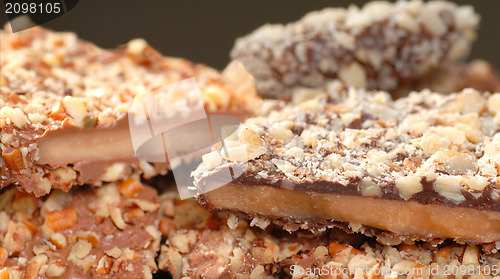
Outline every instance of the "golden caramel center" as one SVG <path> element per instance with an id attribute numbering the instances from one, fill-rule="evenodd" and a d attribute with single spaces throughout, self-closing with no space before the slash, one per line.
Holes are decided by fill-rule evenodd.
<path id="1" fill-rule="evenodd" d="M 442 205 L 424 205 L 414 201 L 398 201 L 369 197 L 351 196 L 328 193 L 305 192 L 261 185 L 246 186 L 234 182 L 204 194 L 213 209 L 223 209 L 276 217 L 307 218 L 318 218 L 363 225 L 402 234 L 433 238 L 450 238 L 462 241 L 488 243 L 500 240 L 500 212 L 459 207 L 450 207 Z"/>
<path id="2" fill-rule="evenodd" d="M 128 127 L 113 127 L 115 128 L 103 129 L 97 130 L 97 129 L 66 132 L 62 133 L 53 133 L 41 139 L 38 146 L 40 154 L 40 162 L 49 164 L 54 166 L 83 161 L 96 161 L 119 160 L 123 159 L 134 158 L 135 156 Z"/>

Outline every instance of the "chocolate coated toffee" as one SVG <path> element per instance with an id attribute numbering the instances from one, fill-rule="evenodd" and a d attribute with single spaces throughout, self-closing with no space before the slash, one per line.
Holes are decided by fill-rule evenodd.
<path id="1" fill-rule="evenodd" d="M 240 130 L 227 140 L 224 147 L 215 149 L 204 157 L 203 162 L 194 174 L 201 204 L 209 209 L 234 212 L 252 217 L 257 216 L 283 221 L 287 229 L 293 231 L 299 228 L 319 230 L 342 223 L 353 231 L 369 232 L 371 228 L 393 233 L 395 238 L 386 243 L 408 239 L 436 240 L 449 238 L 473 244 L 500 241 L 500 203 L 499 199 L 500 171 L 500 94 L 482 94 L 469 88 L 457 94 L 445 95 L 424 91 L 393 101 L 388 93 L 380 92 L 367 92 L 362 89 L 347 88 L 339 83 L 332 83 L 328 92 L 300 104 L 285 104 L 279 101 L 269 102 L 270 109 L 262 115 L 247 120 Z M 226 175 L 230 172 L 239 174 L 228 180 Z"/>
<path id="2" fill-rule="evenodd" d="M 330 81 L 338 79 L 349 85 L 361 88 L 378 89 L 400 94 L 404 92 L 420 79 L 427 79 L 438 71 L 448 71 L 456 66 L 468 53 L 472 43 L 475 40 L 479 17 L 470 6 L 461 6 L 448 2 L 399 1 L 395 3 L 377 1 L 368 3 L 361 8 L 352 5 L 347 8 L 327 8 L 323 10 L 311 12 L 298 21 L 284 25 L 278 24 L 266 24 L 250 34 L 237 40 L 231 54 L 232 59 L 242 61 L 250 72 L 256 77 L 259 93 L 269 97 L 278 98 L 290 95 L 290 90 L 296 87 L 322 88 Z"/>
<path id="3" fill-rule="evenodd" d="M 68 190 L 74 185 L 117 181 L 138 172 L 150 177 L 167 171 L 168 162 L 152 164 L 135 156 L 128 114 L 134 102 L 143 100 L 149 93 L 161 90 L 166 86 L 194 77 L 200 91 L 167 91 L 160 100 L 165 114 L 182 115 L 191 113 L 195 104 L 200 103 L 200 108 L 210 114 L 228 114 L 244 118 L 257 110 L 261 99 L 256 95 L 253 79 L 241 64 L 233 63 L 222 73 L 208 67 L 179 58 L 163 57 L 142 39 L 133 40 L 120 49 L 110 50 L 102 49 L 91 43 L 80 40 L 74 33 L 60 33 L 42 29 L 38 27 L 14 33 L 6 27 L 0 32 L 1 44 L 2 70 L 0 74 L 0 121 L 2 158 L 0 162 L 1 176 L 0 188 L 13 184 L 28 192 L 38 196 L 46 195 L 52 188 Z"/>

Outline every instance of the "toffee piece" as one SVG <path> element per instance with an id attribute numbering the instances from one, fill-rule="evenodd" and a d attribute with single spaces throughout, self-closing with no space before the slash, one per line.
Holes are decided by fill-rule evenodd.
<path id="1" fill-rule="evenodd" d="M 74 185 L 117 181 L 125 178 L 132 172 L 140 171 L 147 177 L 166 172 L 168 165 L 164 163 L 151 164 L 135 157 L 127 113 L 135 100 L 159 88 L 194 77 L 200 90 L 198 100 L 207 113 L 236 115 L 243 118 L 254 113 L 259 106 L 260 99 L 256 93 L 253 79 L 239 63 L 232 63 L 223 74 L 209 67 L 178 58 L 163 57 L 143 40 L 137 39 L 117 50 L 106 50 L 81 40 L 73 33 L 52 32 L 38 27 L 19 32 L 13 33 L 6 27 L 0 34 L 1 41 L 0 106 L 1 156 L 0 163 L 1 177 L 0 188 L 13 184 L 28 192 L 38 196 L 46 195 L 52 188 L 68 190 Z M 180 114 L 189 113 L 192 108 L 189 104 L 191 95 L 178 92 L 163 97 L 162 110 Z"/>
<path id="2" fill-rule="evenodd" d="M 347 8 L 327 8 L 323 10 L 311 12 L 298 21 L 284 25 L 278 24 L 266 24 L 250 34 L 237 40 L 231 54 L 232 59 L 242 61 L 246 67 L 256 78 L 259 91 L 262 95 L 275 98 L 286 97 L 294 87 L 305 87 L 318 88 L 323 87 L 330 81 L 337 79 L 355 87 L 389 91 L 392 92 L 405 87 L 437 69 L 446 69 L 455 65 L 467 55 L 472 43 L 475 39 L 479 18 L 471 6 L 458 6 L 453 3 L 443 1 L 427 2 L 412 0 L 393 3 L 382 1 L 371 2 L 360 8 L 352 5 Z"/>
<path id="3" fill-rule="evenodd" d="M 449 238 L 470 244 L 500 241 L 500 93 L 482 94 L 469 88 L 457 94 L 445 95 L 424 91 L 393 101 L 387 92 L 367 92 L 363 89 L 347 88 L 339 83 L 332 83 L 327 93 L 298 104 L 275 101 L 266 102 L 268 109 L 260 116 L 249 119 L 219 147 L 206 155 L 194 175 L 200 203 L 209 210 L 232 212 L 251 217 L 258 216 L 285 223 L 286 229 L 293 231 L 299 228 L 318 230 L 338 225 L 369 234 L 378 234 L 379 230 L 390 232 L 401 240 L 410 239 L 432 240 Z"/>

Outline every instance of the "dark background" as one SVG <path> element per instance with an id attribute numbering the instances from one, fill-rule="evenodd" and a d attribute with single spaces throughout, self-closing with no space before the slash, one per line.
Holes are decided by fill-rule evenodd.
<path id="1" fill-rule="evenodd" d="M 346 6 L 353 2 L 360 5 L 368 1 L 322 0 L 275 0 L 271 1 L 259 0 L 172 0 L 162 1 L 150 0 L 146 1 L 132 0 L 80 0 L 76 7 L 63 16 L 45 24 L 46 27 L 62 31 L 74 31 L 81 37 L 103 47 L 112 48 L 138 37 L 144 38 L 165 55 L 183 57 L 221 69 L 229 62 L 228 54 L 236 38 L 246 34 L 265 23 L 283 23 L 297 20 L 307 12 L 329 6 Z M 500 1 L 454 0 L 460 4 L 474 5 L 482 17 L 481 26 L 478 39 L 469 58 L 482 58 L 490 61 L 500 69 L 500 38 L 499 25 Z M 0 20 L 2 25 L 7 21 L 2 5 Z"/>

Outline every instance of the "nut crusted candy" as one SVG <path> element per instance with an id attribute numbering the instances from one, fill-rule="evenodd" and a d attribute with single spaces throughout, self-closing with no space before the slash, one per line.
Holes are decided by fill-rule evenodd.
<path id="1" fill-rule="evenodd" d="M 0 232 L 1 246 L 0 250 L 7 257 L 0 262 L 0 266 L 12 274 L 18 273 L 21 278 L 103 278 L 117 277 L 138 278 L 149 278 L 157 269 L 154 259 L 160 244 L 160 234 L 157 228 L 156 216 L 158 207 L 156 190 L 144 184 L 134 199 L 155 204 L 155 209 L 151 211 L 143 211 L 136 206 L 136 202 L 118 192 L 119 183 L 110 183 L 94 189 L 88 187 L 75 189 L 68 193 L 56 189 L 45 198 L 35 198 L 14 188 L 6 188 L 0 195 L 1 204 L 0 211 L 1 225 Z M 112 219 L 115 208 L 123 214 L 127 212 L 141 210 L 142 218 L 126 224 L 123 228 L 119 228 Z M 108 196 L 115 193 L 114 197 Z"/>
<path id="2" fill-rule="evenodd" d="M 233 59 L 242 61 L 256 78 L 260 94 L 271 97 L 280 97 L 294 87 L 322 87 L 333 79 L 339 79 L 348 84 L 357 87 L 392 91 L 411 83 L 439 67 L 447 67 L 456 63 L 467 55 L 471 44 L 475 38 L 479 17 L 470 6 L 459 6 L 445 1 L 427 2 L 412 0 L 393 3 L 377 1 L 368 3 L 362 9 L 353 5 L 346 9 L 340 8 L 330 8 L 309 13 L 299 21 L 285 25 L 265 25 L 245 37 L 238 39 L 231 53 Z"/>
<path id="3" fill-rule="evenodd" d="M 257 134 L 264 152 L 258 157 L 245 160 L 222 159 L 218 165 L 203 162 L 194 174 L 200 201 L 206 208 L 244 213 L 250 216 L 265 216 L 285 221 L 288 230 L 305 229 L 320 229 L 332 225 L 331 221 L 345 221 L 353 231 L 364 231 L 363 225 L 394 232 L 403 238 L 420 239 L 450 238 L 471 243 L 499 241 L 500 222 L 500 123 L 498 102 L 500 93 L 483 95 L 469 88 L 457 94 L 442 95 L 425 91 L 394 101 L 385 92 L 367 92 L 363 89 L 347 88 L 338 83 L 333 83 L 329 92 L 297 105 L 274 101 L 274 105 L 263 116 L 247 119 L 245 128 Z M 243 173 L 228 182 L 225 174 L 232 169 Z M 289 132 L 274 133 L 277 127 Z M 225 152 L 223 148 L 212 151 L 216 153 Z M 398 214 L 388 219 L 385 214 Z M 361 203 L 352 208 L 353 201 Z M 345 210 L 345 206 L 351 206 L 351 210 Z M 217 189 L 206 193 L 206 189 Z"/>
<path id="4" fill-rule="evenodd" d="M 7 26 L 1 33 L 0 57 L 2 62 L 0 76 L 0 147 L 1 153 L 0 164 L 1 176 L 0 189 L 14 183 L 27 192 L 40 196 L 49 193 L 51 188 L 69 190 L 71 186 L 87 183 L 113 182 L 126 177 L 132 172 L 140 171 L 149 177 L 166 171 L 165 164 L 150 164 L 135 158 L 128 126 L 127 111 L 135 98 L 175 82 L 195 77 L 200 90 L 207 113 L 231 114 L 243 117 L 249 115 L 260 106 L 253 79 L 240 63 L 231 64 L 222 74 L 208 67 L 182 59 L 163 57 L 144 41 L 139 39 L 133 40 L 121 49 L 106 50 L 79 39 L 75 34 L 52 32 L 38 27 L 13 34 Z M 174 107 L 174 111 L 183 113 L 190 109 L 188 96 L 178 94 L 170 97 L 167 105 Z"/>
<path id="5" fill-rule="evenodd" d="M 325 278 L 398 278 L 398 272 L 408 278 L 492 278 L 499 275 L 500 254 L 496 252 L 488 253 L 483 252 L 476 246 L 449 244 L 436 247 L 428 243 L 424 244 L 408 243 L 393 247 L 376 244 L 371 239 L 354 234 L 348 235 L 341 231 L 331 229 L 317 235 L 307 232 L 301 231 L 290 234 L 271 227 L 264 231 L 255 227 L 251 227 L 248 222 L 234 216 L 216 215 L 208 214 L 192 201 L 172 201 L 170 197 L 166 202 L 182 203 L 183 207 L 176 207 L 175 215 L 169 219 L 173 224 L 167 235 L 171 237 L 162 245 L 159 260 L 159 268 L 169 271 L 174 278 L 267 278 Z M 183 222 L 189 215 L 190 222 Z M 191 234 L 197 236 L 192 238 L 187 236 Z M 173 237 L 183 235 L 181 239 Z"/>

